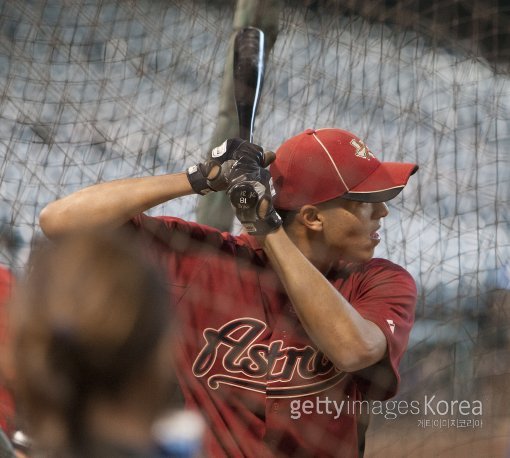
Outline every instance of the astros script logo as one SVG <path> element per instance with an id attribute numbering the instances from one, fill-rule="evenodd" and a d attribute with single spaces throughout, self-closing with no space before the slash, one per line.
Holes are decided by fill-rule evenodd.
<path id="1" fill-rule="evenodd" d="M 217 329 L 207 328 L 203 333 L 206 342 L 196 359 L 192 367 L 194 375 L 199 378 L 207 377 L 208 386 L 212 389 L 218 389 L 221 383 L 263 393 L 272 398 L 295 397 L 313 394 L 323 391 L 339 383 L 347 375 L 335 368 L 322 352 L 308 345 L 302 348 L 290 347 L 283 347 L 283 341 L 276 340 L 267 345 L 256 342 L 268 326 L 265 323 L 253 318 L 246 317 L 231 321 Z M 222 354 L 221 370 L 210 371 Z"/>

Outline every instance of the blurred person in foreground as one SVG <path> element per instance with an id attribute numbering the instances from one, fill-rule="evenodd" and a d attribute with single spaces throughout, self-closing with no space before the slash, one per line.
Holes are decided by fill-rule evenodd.
<path id="1" fill-rule="evenodd" d="M 179 319 L 178 374 L 187 405 L 203 409 L 209 427 L 204 446 L 210 456 L 326 456 L 355 457 L 363 454 L 368 403 L 359 404 L 369 399 L 384 400 L 396 394 L 399 380 L 398 365 L 405 350 L 414 318 L 416 286 L 409 272 L 387 260 L 372 258 L 380 237 L 381 222 L 388 214 L 387 201 L 397 196 L 417 168 L 416 164 L 380 162 L 360 138 L 344 129 L 309 129 L 282 143 L 269 170 L 264 167 L 270 160 L 261 147 L 240 139 L 230 139 L 210 152 L 209 161 L 191 166 L 186 172 L 120 180 L 91 186 L 48 205 L 41 214 L 40 223 L 45 234 L 55 239 L 70 233 L 127 226 L 144 235 L 161 266 L 169 269 L 172 296 Z M 226 190 L 246 231 L 238 236 L 174 217 L 150 217 L 142 213 L 163 202 L 194 193 L 202 194 Z"/>
<path id="2" fill-rule="evenodd" d="M 25 279 L 16 290 L 12 308 L 14 336 L 13 354 L 16 382 L 15 386 L 21 414 L 27 425 L 26 431 L 33 441 L 34 456 L 69 457 L 163 457 L 152 436 L 152 425 L 168 401 L 173 379 L 168 296 L 161 273 L 156 271 L 131 238 L 119 233 L 114 237 L 97 234 L 66 237 L 55 243 L 42 243 L 33 251 Z"/>
<path id="3" fill-rule="evenodd" d="M 8 347 L 10 343 L 10 320 L 8 306 L 14 281 L 13 276 L 7 268 L 0 266 L 0 457 L 7 456 L 14 453 L 9 440 L 15 429 L 15 409 L 13 396 L 10 387 L 12 385 L 13 373 L 12 367 L 8 365 L 8 356 L 9 352 Z"/>

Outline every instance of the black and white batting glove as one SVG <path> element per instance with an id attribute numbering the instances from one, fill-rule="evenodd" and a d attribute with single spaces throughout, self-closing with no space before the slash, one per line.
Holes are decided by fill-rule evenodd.
<path id="1" fill-rule="evenodd" d="M 233 138 L 227 140 L 219 146 L 215 148 L 210 152 L 208 160 L 203 163 L 199 163 L 188 168 L 186 174 L 193 190 L 198 194 L 205 195 L 212 191 L 219 191 L 226 190 L 230 184 L 230 175 L 233 167 L 240 159 L 259 164 L 263 164 L 265 160 L 264 151 L 260 146 L 238 138 Z"/>
<path id="2" fill-rule="evenodd" d="M 274 192 L 272 181 L 269 171 L 257 164 L 244 161 L 237 164 L 232 171 L 231 176 L 232 183 L 227 192 L 237 217 L 248 233 L 255 235 L 266 235 L 278 229 L 282 224 L 282 220 L 274 208 L 272 203 L 272 199 Z"/>

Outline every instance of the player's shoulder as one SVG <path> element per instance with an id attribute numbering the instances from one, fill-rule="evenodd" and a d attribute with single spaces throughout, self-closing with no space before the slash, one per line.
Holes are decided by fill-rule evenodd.
<path id="1" fill-rule="evenodd" d="M 398 280 L 410 284 L 415 288 L 416 287 L 414 278 L 405 268 L 387 259 L 381 258 L 374 258 L 369 261 L 359 266 L 358 272 L 361 276 L 370 278 L 373 280 L 383 281 L 384 280 Z"/>
<path id="2" fill-rule="evenodd" d="M 130 222 L 136 227 L 150 233 L 167 242 L 171 242 L 169 245 L 173 246 L 178 245 L 180 250 L 193 248 L 193 242 L 199 242 L 201 247 L 208 246 L 218 250 L 225 254 L 230 254 L 236 256 L 245 257 L 260 264 L 264 262 L 263 251 L 257 243 L 254 238 L 245 234 L 235 235 L 229 232 L 223 232 L 216 228 L 193 221 L 188 221 L 177 217 L 169 216 L 149 216 L 141 213 Z"/>
<path id="3" fill-rule="evenodd" d="M 416 283 L 412 276 L 406 269 L 399 265 L 386 259 L 379 258 L 375 258 L 365 263 L 355 266 L 353 266 L 349 272 L 344 273 L 343 282 L 340 287 L 350 288 L 350 293 L 352 297 L 369 297 L 375 300 L 378 298 L 384 298 L 384 303 L 389 303 L 390 298 L 397 298 L 399 303 L 404 303 L 410 307 L 414 307 L 418 294 Z"/>
<path id="4" fill-rule="evenodd" d="M 404 272 L 410 275 L 407 270 L 403 267 L 387 259 L 383 258 L 372 258 L 371 260 L 361 265 L 363 271 L 374 271 L 383 270 L 387 271 L 387 270 L 399 272 Z"/>
<path id="5" fill-rule="evenodd" d="M 133 218 L 130 222 L 137 228 L 156 234 L 163 236 L 175 233 L 185 234 L 194 239 L 219 239 L 223 238 L 222 233 L 217 229 L 192 221 L 185 220 L 181 218 L 172 216 L 152 216 L 142 213 Z"/>

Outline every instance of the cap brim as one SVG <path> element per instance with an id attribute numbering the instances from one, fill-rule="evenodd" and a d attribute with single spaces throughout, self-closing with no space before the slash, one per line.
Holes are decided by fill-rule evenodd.
<path id="1" fill-rule="evenodd" d="M 407 183 L 410 176 L 418 170 L 417 164 L 405 163 L 382 162 L 379 166 L 370 176 L 353 188 L 347 193 L 341 196 L 343 199 L 367 202 L 384 202 L 392 199 L 400 193 Z"/>

